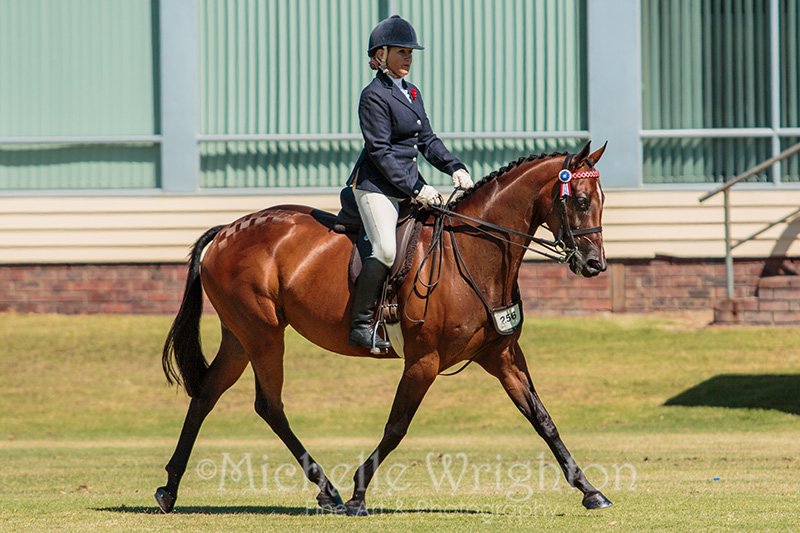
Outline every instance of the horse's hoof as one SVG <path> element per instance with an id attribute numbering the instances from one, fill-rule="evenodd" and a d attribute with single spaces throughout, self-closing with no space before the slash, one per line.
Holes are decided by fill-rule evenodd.
<path id="1" fill-rule="evenodd" d="M 345 506 L 340 496 L 334 488 L 331 494 L 324 494 L 322 491 L 318 494 L 317 499 L 318 505 L 325 510 L 335 512 L 342 512 L 346 511 Z"/>
<path id="2" fill-rule="evenodd" d="M 609 507 L 613 505 L 611 501 L 606 498 L 602 493 L 598 492 L 593 492 L 585 495 L 582 502 L 585 508 L 590 509 L 601 509 Z"/>
<path id="3" fill-rule="evenodd" d="M 349 516 L 368 516 L 369 514 L 366 507 L 365 502 L 355 502 L 351 500 L 344 504 L 346 514 Z"/>
<path id="4" fill-rule="evenodd" d="M 164 513 L 168 514 L 172 512 L 176 500 L 176 496 L 172 495 L 167 491 L 166 487 L 159 487 L 154 496 L 160 508 Z"/>

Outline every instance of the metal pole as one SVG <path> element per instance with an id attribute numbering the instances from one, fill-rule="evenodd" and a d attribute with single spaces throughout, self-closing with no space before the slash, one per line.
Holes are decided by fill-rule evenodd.
<path id="1" fill-rule="evenodd" d="M 725 262 L 726 284 L 726 291 L 727 299 L 732 299 L 734 294 L 734 281 L 733 266 L 731 228 L 730 203 L 730 189 L 724 189 L 724 214 L 725 236 Z"/>
<path id="2" fill-rule="evenodd" d="M 769 12 L 770 16 L 770 82 L 771 104 L 771 125 L 774 131 L 772 139 L 772 154 L 776 156 L 781 150 L 781 139 L 777 130 L 781 124 L 780 109 L 781 105 L 780 70 L 780 55 L 781 51 L 780 40 L 780 0 L 770 0 Z M 776 185 L 780 183 L 781 165 L 780 161 L 776 161 L 771 167 L 771 180 Z"/>

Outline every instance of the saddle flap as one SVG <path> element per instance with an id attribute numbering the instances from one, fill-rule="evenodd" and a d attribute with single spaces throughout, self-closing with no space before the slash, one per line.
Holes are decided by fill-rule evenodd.
<path id="1" fill-rule="evenodd" d="M 410 268 L 422 225 L 413 212 L 400 219 L 396 231 L 397 250 L 394 262 L 390 271 L 389 278 L 393 283 L 398 285 L 402 283 Z M 359 231 L 351 256 L 349 274 L 351 283 L 355 283 L 361 270 L 363 262 L 372 252 L 372 246 L 367 238 L 362 225 Z"/>

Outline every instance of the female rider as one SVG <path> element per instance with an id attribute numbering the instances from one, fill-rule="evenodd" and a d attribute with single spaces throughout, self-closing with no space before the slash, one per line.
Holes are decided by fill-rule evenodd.
<path id="1" fill-rule="evenodd" d="M 378 70 L 377 75 L 361 94 L 359 106 L 359 120 L 365 144 L 347 183 L 352 186 L 366 234 L 372 246 L 372 253 L 364 262 L 357 283 L 353 302 L 349 345 L 372 347 L 373 319 L 383 283 L 394 261 L 396 253 L 396 228 L 401 200 L 413 198 L 425 205 L 441 204 L 442 199 L 438 192 L 420 176 L 417 166 L 417 155 L 421 155 L 440 171 L 451 175 L 455 188 L 468 190 L 473 184 L 465 165 L 453 156 L 432 130 L 418 88 L 404 80 L 410 69 L 413 49 L 421 50 L 414 29 L 408 21 L 395 15 L 378 23 L 370 34 L 368 52 L 371 68 Z M 377 338 L 375 347 L 382 350 L 391 347 L 390 342 Z"/>

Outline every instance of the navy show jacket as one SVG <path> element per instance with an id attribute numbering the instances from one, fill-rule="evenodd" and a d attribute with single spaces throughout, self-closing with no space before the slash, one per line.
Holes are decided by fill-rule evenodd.
<path id="1" fill-rule="evenodd" d="M 379 72 L 370 84 L 365 87 L 361 94 L 359 106 L 359 119 L 365 145 L 348 180 L 349 186 L 357 175 L 356 189 L 382 193 L 397 198 L 415 197 L 426 183 L 420 174 L 417 165 L 417 157 L 421 153 L 429 163 L 442 172 L 450 175 L 458 169 L 467 168 L 449 152 L 442 141 L 432 131 L 419 90 L 413 85 L 402 80 L 409 93 L 417 96 L 410 101 L 387 75 Z"/>

